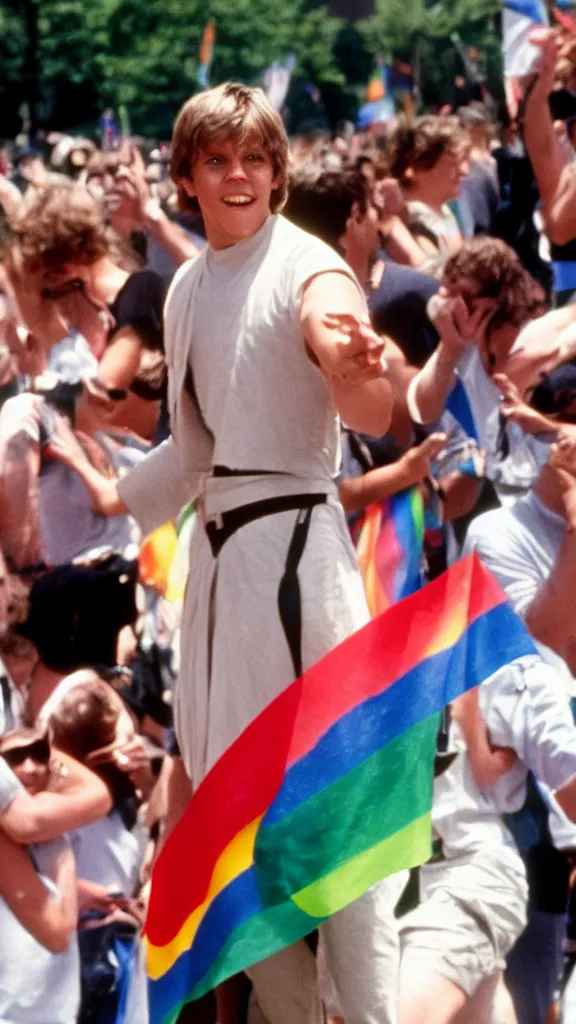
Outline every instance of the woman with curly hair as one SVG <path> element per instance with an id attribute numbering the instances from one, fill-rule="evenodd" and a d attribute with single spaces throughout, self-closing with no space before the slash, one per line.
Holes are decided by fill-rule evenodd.
<path id="1" fill-rule="evenodd" d="M 94 200 L 83 186 L 59 182 L 48 185 L 25 200 L 11 221 L 11 238 L 5 253 L 6 268 L 23 318 L 29 330 L 50 348 L 72 329 L 83 335 L 98 363 L 98 378 L 121 400 L 115 420 L 117 424 L 130 427 L 142 436 L 151 438 L 156 428 L 160 402 L 165 390 L 162 319 L 165 288 L 161 278 L 150 270 L 129 270 L 120 249 L 111 240 Z M 48 367 L 48 352 L 44 364 L 36 372 Z"/>

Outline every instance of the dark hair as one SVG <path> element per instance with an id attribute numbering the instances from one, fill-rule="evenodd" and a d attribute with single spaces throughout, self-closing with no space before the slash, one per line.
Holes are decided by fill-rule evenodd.
<path id="1" fill-rule="evenodd" d="M 576 401 L 576 360 L 572 360 L 556 367 L 548 373 L 543 373 L 538 383 L 534 388 L 530 397 L 530 405 L 539 412 L 545 415 L 556 416 L 562 422 L 563 415 Z M 566 417 L 566 422 L 574 422 L 574 417 L 571 415 Z"/>
<path id="2" fill-rule="evenodd" d="M 323 172 L 313 180 L 306 177 L 294 177 L 290 186 L 288 200 L 283 214 L 298 226 L 318 237 L 334 248 L 338 248 L 339 240 L 346 230 L 346 223 L 351 214 L 353 205 L 357 204 L 360 212 L 365 213 L 369 200 L 370 188 L 365 176 L 358 168 L 335 172 L 331 171 Z"/>
<path id="3" fill-rule="evenodd" d="M 65 415 L 74 425 L 76 405 L 83 392 L 83 386 L 81 381 L 75 382 L 60 381 L 49 390 L 43 393 L 44 401 L 50 406 L 58 412 Z"/>

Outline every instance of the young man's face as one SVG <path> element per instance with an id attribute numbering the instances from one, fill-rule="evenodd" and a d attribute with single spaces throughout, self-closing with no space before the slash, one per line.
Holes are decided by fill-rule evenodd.
<path id="1" fill-rule="evenodd" d="M 380 248 L 379 224 L 377 210 L 372 204 L 368 204 L 364 214 L 359 211 L 358 204 L 354 203 L 350 216 L 346 223 L 346 230 L 340 241 L 344 254 L 352 256 L 359 254 L 369 259 Z"/>
<path id="2" fill-rule="evenodd" d="M 255 141 L 240 145 L 232 140 L 211 143 L 199 152 L 193 164 L 191 178 L 183 180 L 181 184 L 188 196 L 197 198 L 202 214 L 209 244 L 216 249 L 226 248 L 252 236 L 262 225 L 270 214 L 270 194 L 280 183 L 280 174 L 275 174 L 271 158 L 259 143 Z"/>

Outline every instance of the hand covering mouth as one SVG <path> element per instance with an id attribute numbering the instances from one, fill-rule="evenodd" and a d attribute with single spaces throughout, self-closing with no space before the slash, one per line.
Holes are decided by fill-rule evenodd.
<path id="1" fill-rule="evenodd" d="M 233 195 L 222 197 L 223 201 L 228 205 L 235 206 L 245 206 L 249 205 L 254 201 L 252 197 L 240 194 Z"/>

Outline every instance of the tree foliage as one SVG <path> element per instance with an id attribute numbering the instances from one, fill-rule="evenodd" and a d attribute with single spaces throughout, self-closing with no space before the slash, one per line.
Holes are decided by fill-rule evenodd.
<path id="1" fill-rule="evenodd" d="M 454 77 L 463 72 L 463 62 L 451 38 L 457 34 L 465 48 L 474 47 L 481 53 L 481 70 L 492 93 L 499 97 L 502 89 L 501 41 L 500 28 L 501 0 L 382 0 L 376 0 L 374 16 L 361 24 L 360 30 L 367 48 L 373 53 L 390 55 L 416 65 L 419 72 L 423 102 L 433 105 L 452 102 Z"/>
<path id="2" fill-rule="evenodd" d="M 495 19 L 501 0 L 377 0 L 374 16 L 356 26 L 331 17 L 326 3 L 315 0 L 0 0 L 0 135 L 10 134 L 7 127 L 24 99 L 33 106 L 40 124 L 63 130 L 94 130 L 103 107 L 127 106 L 133 131 L 158 137 L 168 136 L 176 109 L 195 90 L 201 34 L 209 17 L 215 18 L 217 35 L 210 81 L 217 82 L 232 78 L 256 84 L 269 64 L 293 52 L 296 59 L 291 100 L 298 107 L 299 83 L 314 83 L 319 89 L 330 120 L 355 114 L 377 53 L 411 61 L 418 56 L 424 97 L 429 103 L 450 99 L 451 81 L 462 65 L 449 36 L 457 31 L 464 43 L 485 50 L 488 78 L 498 86 L 500 72 L 499 33 Z"/>

